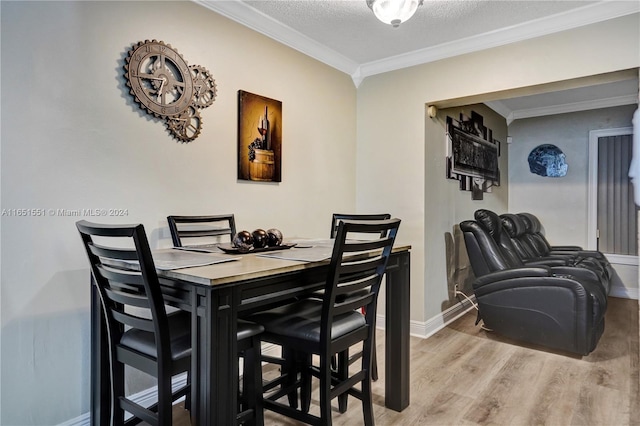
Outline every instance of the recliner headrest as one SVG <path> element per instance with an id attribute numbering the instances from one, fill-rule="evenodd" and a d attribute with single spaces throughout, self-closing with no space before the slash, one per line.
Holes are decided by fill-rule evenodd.
<path id="1" fill-rule="evenodd" d="M 505 213 L 505 214 L 500 215 L 503 227 L 511 238 L 517 238 L 521 236 L 526 233 L 526 229 L 522 219 L 516 214 Z"/>
<path id="2" fill-rule="evenodd" d="M 537 217 L 532 214 L 528 213 L 518 213 L 517 215 L 521 218 L 524 223 L 526 227 L 526 231 L 530 233 L 538 233 L 542 231 L 542 226 L 540 222 Z"/>
<path id="3" fill-rule="evenodd" d="M 502 222 L 497 214 L 489 210 L 483 209 L 478 209 L 474 214 L 475 219 L 483 229 L 484 229 L 497 241 L 499 237 L 500 233 L 502 229 Z"/>

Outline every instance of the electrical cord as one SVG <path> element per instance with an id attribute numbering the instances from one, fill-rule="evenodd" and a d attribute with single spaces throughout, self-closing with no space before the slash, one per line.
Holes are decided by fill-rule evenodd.
<path id="1" fill-rule="evenodd" d="M 460 294 L 461 295 L 477 310 L 479 310 L 479 309 L 476 303 L 464 293 L 458 290 L 457 289 L 455 294 L 457 298 Z M 458 300 L 460 301 L 459 297 Z"/>
<path id="2" fill-rule="evenodd" d="M 461 295 L 477 310 L 479 311 L 478 305 L 470 298 L 464 293 L 458 290 L 456 290 L 455 294 L 459 301 L 461 301 L 459 297 Z M 486 330 L 484 331 L 492 332 L 493 330 L 485 326 L 483 321 L 481 325 L 481 329 Z"/>

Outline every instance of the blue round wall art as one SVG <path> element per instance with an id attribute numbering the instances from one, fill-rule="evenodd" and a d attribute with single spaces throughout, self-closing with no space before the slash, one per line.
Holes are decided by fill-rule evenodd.
<path id="1" fill-rule="evenodd" d="M 560 148 L 551 144 L 544 144 L 538 146 L 531 151 L 528 157 L 528 161 L 531 173 L 546 177 L 562 177 L 566 176 L 568 170 L 568 166 L 565 155 Z"/>

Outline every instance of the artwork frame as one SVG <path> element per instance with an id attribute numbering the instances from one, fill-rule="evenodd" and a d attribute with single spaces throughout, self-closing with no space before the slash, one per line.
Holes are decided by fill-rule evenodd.
<path id="1" fill-rule="evenodd" d="M 484 192 L 491 192 L 491 187 L 500 185 L 499 158 L 501 154 L 501 145 L 499 141 L 493 138 L 493 131 L 484 125 L 482 116 L 472 111 L 470 118 L 461 113 L 458 121 L 448 115 L 446 121 L 446 141 L 447 145 L 446 168 L 447 178 L 459 181 L 460 190 L 471 191 L 473 200 L 482 200 Z"/>
<path id="2" fill-rule="evenodd" d="M 282 102 L 277 100 L 238 89 L 238 160 L 237 179 L 258 182 L 282 182 Z"/>

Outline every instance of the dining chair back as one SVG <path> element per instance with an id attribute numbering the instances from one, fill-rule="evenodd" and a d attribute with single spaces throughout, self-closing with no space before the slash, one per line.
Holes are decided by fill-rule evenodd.
<path id="1" fill-rule="evenodd" d="M 185 216 L 169 215 L 167 219 L 174 246 L 179 247 L 186 245 L 184 239 L 189 239 L 189 241 L 194 241 L 191 239 L 198 239 L 202 241 L 207 237 L 207 239 L 222 239 L 226 243 L 228 235 L 228 241 L 232 241 L 236 233 L 235 219 L 233 214 L 227 214 L 223 215 Z"/>
<path id="2" fill-rule="evenodd" d="M 363 220 L 367 221 L 376 220 L 383 220 L 390 219 L 391 215 L 388 213 L 374 214 L 349 214 L 335 213 L 332 215 L 331 234 L 331 238 L 335 238 L 340 220 Z M 350 364 L 356 361 L 362 354 L 360 351 L 350 356 L 347 353 L 338 355 L 332 358 L 332 367 L 337 370 L 339 362 L 340 363 L 348 362 Z M 379 376 L 378 374 L 377 357 L 375 346 L 375 336 L 374 338 L 372 360 L 372 380 L 377 381 Z M 339 399 L 340 412 L 345 412 L 347 404 L 347 395 L 343 394 Z M 361 238 L 367 236 L 359 235 L 357 236 Z M 384 233 L 379 236 L 384 237 Z"/>
<path id="3" fill-rule="evenodd" d="M 332 216 L 331 230 L 330 235 L 331 238 L 335 238 L 337 231 L 340 220 L 383 220 L 390 219 L 391 215 L 387 213 L 379 214 L 350 214 L 334 213 Z"/>
<path id="4" fill-rule="evenodd" d="M 297 354 L 297 367 L 302 379 L 293 385 L 300 388 L 301 409 L 296 409 L 274 399 L 289 392 L 285 389 L 274 397 L 267 397 L 264 407 L 310 424 L 331 424 L 331 400 L 346 392 L 362 401 L 365 425 L 373 425 L 373 415 L 371 385 L 371 362 L 373 337 L 376 321 L 376 307 L 380 286 L 400 223 L 399 218 L 375 221 L 340 220 L 337 232 L 322 299 L 306 299 L 253 315 L 250 320 L 265 326 L 264 340 L 278 344 Z M 361 343 L 363 347 L 360 368 L 355 371 L 344 364 L 340 364 L 346 371 L 332 371 L 329 361 L 333 355 L 346 352 L 348 348 Z M 312 374 L 320 379 L 320 416 L 310 415 L 309 410 Z M 366 240 L 349 238 L 354 234 L 378 235 L 376 239 Z M 319 356 L 319 368 L 312 365 L 312 355 Z M 364 315 L 360 310 L 364 306 Z"/>
<path id="5" fill-rule="evenodd" d="M 93 280 L 98 290 L 107 329 L 111 377 L 112 425 L 134 424 L 143 421 L 153 425 L 172 425 L 172 402 L 183 396 L 189 397 L 191 357 L 191 313 L 177 310 L 168 314 L 151 252 L 143 225 L 109 225 L 78 221 L 76 225 L 81 235 L 90 263 Z M 263 326 L 239 319 L 237 327 L 238 355 L 243 357 L 243 391 L 239 399 L 239 405 L 236 419 L 238 423 L 263 426 L 261 355 L 259 335 L 264 331 Z M 157 378 L 158 402 L 147 408 L 143 407 L 125 396 L 124 381 L 125 364 Z M 172 391 L 171 377 L 184 372 L 188 374 L 186 384 Z M 134 416 L 125 422 L 125 412 L 130 413 Z M 187 400 L 185 407 L 190 408 Z"/>
<path id="6" fill-rule="evenodd" d="M 116 425 L 125 424 L 125 411 L 131 413 L 135 419 L 154 425 L 170 425 L 172 418 L 172 401 L 187 394 L 190 386 L 189 382 L 176 391 L 172 392 L 171 381 L 172 376 L 189 371 L 191 359 L 190 315 L 180 311 L 168 315 L 165 306 L 149 245 L 143 225 L 108 225 L 92 223 L 83 220 L 76 223 L 89 259 L 93 279 L 98 291 L 106 324 L 108 336 L 109 357 L 111 361 L 112 423 Z M 158 378 L 158 403 L 146 409 L 125 396 L 124 380 L 124 364 Z"/>

